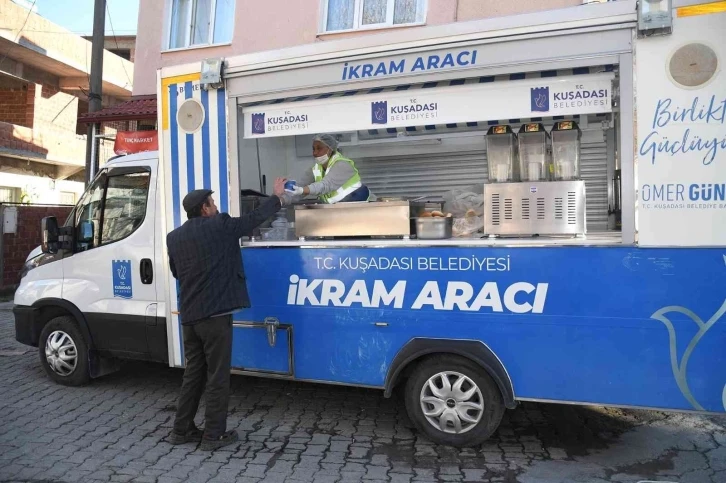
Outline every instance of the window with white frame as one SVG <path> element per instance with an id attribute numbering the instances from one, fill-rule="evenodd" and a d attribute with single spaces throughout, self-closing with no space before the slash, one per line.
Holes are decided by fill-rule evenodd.
<path id="1" fill-rule="evenodd" d="M 235 0 L 170 0 L 170 19 L 168 48 L 172 49 L 185 48 L 194 46 L 218 44 L 231 42 L 233 35 Z"/>
<path id="2" fill-rule="evenodd" d="M 323 13 L 322 32 L 333 32 L 374 28 L 389 27 L 399 25 L 421 24 L 425 22 L 427 0 L 323 0 Z"/>
<path id="3" fill-rule="evenodd" d="M 20 194 L 20 189 L 12 187 L 4 187 L 0 186 L 0 203 L 15 203 L 19 202 Z"/>
<path id="4" fill-rule="evenodd" d="M 76 193 L 72 192 L 67 192 L 61 191 L 60 194 L 60 204 L 67 205 L 75 205 L 76 201 Z"/>

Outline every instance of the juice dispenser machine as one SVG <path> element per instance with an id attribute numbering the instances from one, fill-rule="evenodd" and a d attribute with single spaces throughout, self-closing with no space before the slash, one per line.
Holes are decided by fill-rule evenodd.
<path id="1" fill-rule="evenodd" d="M 559 181 L 580 180 L 580 155 L 581 131 L 575 121 L 560 121 L 555 124 L 551 131 L 554 172 L 554 179 Z"/>
<path id="2" fill-rule="evenodd" d="M 552 178 L 549 175 L 549 158 L 548 153 L 550 141 L 550 136 L 546 131 L 543 125 L 538 123 L 531 123 L 529 124 L 523 124 L 520 129 L 518 135 L 519 159 L 521 180 L 531 182 L 546 181 Z"/>
<path id="3" fill-rule="evenodd" d="M 517 164 L 521 182 L 499 183 L 489 183 L 484 186 L 484 232 L 490 236 L 582 236 L 586 234 L 586 201 L 584 181 L 578 180 L 579 174 L 579 130 L 573 121 L 557 122 L 549 137 L 542 124 L 525 124 L 519 131 L 517 138 L 519 162 Z M 487 155 L 490 159 L 490 181 L 492 178 L 492 164 L 504 159 L 496 153 Z M 555 156 L 553 165 L 549 158 L 548 148 L 550 143 Z M 486 137 L 488 141 L 501 139 L 494 135 Z M 498 176 L 500 171 L 494 171 L 494 177 Z"/>
<path id="4" fill-rule="evenodd" d="M 488 177 L 490 183 L 506 183 L 519 181 L 519 173 L 518 164 L 516 161 L 516 151 L 517 147 L 516 136 L 509 125 L 498 125 L 490 128 L 487 133 L 487 149 Z"/>

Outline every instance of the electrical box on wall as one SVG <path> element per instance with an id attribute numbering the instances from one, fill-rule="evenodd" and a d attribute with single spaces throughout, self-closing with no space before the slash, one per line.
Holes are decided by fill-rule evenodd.
<path id="1" fill-rule="evenodd" d="M 639 0 L 638 5 L 638 35 L 640 38 L 659 35 L 668 35 L 672 33 L 672 0 Z"/>
<path id="2" fill-rule="evenodd" d="M 17 207 L 3 207 L 3 234 L 15 234 L 17 231 Z"/>

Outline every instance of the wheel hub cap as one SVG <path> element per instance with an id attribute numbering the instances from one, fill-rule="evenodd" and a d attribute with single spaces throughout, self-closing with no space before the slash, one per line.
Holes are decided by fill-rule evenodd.
<path id="1" fill-rule="evenodd" d="M 51 369 L 57 374 L 61 376 L 68 376 L 73 373 L 76 367 L 78 355 L 76 345 L 70 336 L 66 333 L 62 331 L 54 331 L 49 336 L 46 341 L 45 349 L 46 359 Z"/>
<path id="2" fill-rule="evenodd" d="M 456 434 L 464 433 L 474 428 L 480 421 L 484 412 L 484 405 L 481 391 L 472 379 L 458 372 L 447 371 L 438 373 L 427 380 L 422 389 L 420 397 L 421 408 L 428 422 L 437 429 L 445 433 Z"/>

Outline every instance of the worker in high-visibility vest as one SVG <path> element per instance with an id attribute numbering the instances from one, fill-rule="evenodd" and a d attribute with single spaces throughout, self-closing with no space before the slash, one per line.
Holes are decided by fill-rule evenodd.
<path id="1" fill-rule="evenodd" d="M 306 196 L 311 195 L 316 196 L 322 201 L 326 203 L 374 201 L 375 197 L 363 183 L 353 161 L 342 154 L 338 149 L 338 142 L 334 136 L 327 134 L 318 134 L 313 139 L 313 153 L 316 163 L 300 182 L 286 182 L 286 191 L 296 196 Z"/>

